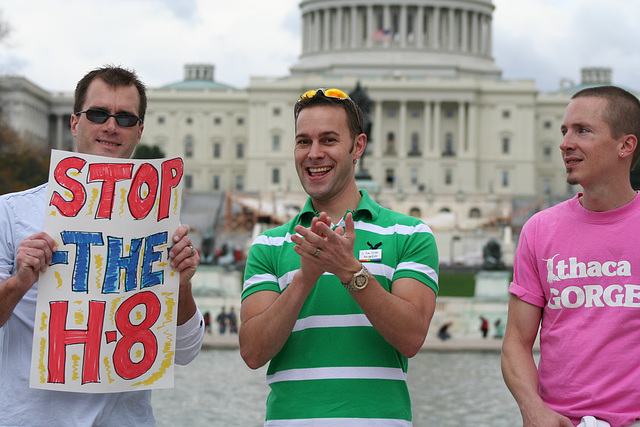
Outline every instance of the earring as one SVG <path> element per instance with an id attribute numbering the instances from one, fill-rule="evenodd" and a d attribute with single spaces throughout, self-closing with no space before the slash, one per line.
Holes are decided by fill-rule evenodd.
<path id="1" fill-rule="evenodd" d="M 353 160 L 353 163 L 354 165 L 357 164 L 358 159 L 357 158 Z"/>

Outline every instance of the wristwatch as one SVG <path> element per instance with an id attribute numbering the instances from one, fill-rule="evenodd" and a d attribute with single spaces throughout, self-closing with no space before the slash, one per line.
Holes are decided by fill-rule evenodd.
<path id="1" fill-rule="evenodd" d="M 369 281 L 369 277 L 370 273 L 362 263 L 361 266 L 361 270 L 354 274 L 350 281 L 346 283 L 342 283 L 345 288 L 349 291 L 354 292 L 359 291 L 365 288 Z"/>

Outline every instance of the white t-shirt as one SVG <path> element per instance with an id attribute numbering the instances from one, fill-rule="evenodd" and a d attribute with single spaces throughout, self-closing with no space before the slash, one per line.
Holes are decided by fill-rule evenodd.
<path id="1" fill-rule="evenodd" d="M 0 426 L 26 425 L 33 426 L 142 426 L 155 425 L 151 404 L 151 390 L 103 394 L 62 392 L 29 388 L 29 380 L 38 283 L 36 282 L 17 305 L 6 323 L 0 330 Z M 15 262 L 18 246 L 23 239 L 43 230 L 47 191 L 47 184 L 21 192 L 0 196 L 0 282 L 15 274 Z M 193 360 L 200 350 L 204 333 L 204 321 L 199 310 L 189 321 L 177 327 L 175 364 L 185 365 Z"/>

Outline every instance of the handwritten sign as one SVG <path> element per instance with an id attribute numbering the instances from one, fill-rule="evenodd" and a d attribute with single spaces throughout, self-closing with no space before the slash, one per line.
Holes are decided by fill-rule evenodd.
<path id="1" fill-rule="evenodd" d="M 30 387 L 73 392 L 114 392 L 173 387 L 179 273 L 170 266 L 168 255 L 173 235 L 179 224 L 182 188 L 183 162 L 181 158 L 149 160 L 119 159 L 52 150 L 44 230 L 58 243 L 51 265 L 40 277 L 39 283 L 30 380 Z"/>

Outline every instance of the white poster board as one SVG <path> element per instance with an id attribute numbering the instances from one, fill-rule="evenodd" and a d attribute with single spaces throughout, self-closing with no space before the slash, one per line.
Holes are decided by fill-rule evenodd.
<path id="1" fill-rule="evenodd" d="M 39 279 L 30 382 L 32 388 L 77 392 L 114 392 L 173 387 L 179 273 L 170 266 L 168 255 L 173 235 L 179 224 L 182 188 L 183 162 L 181 158 L 146 160 L 119 159 L 52 150 L 44 230 L 56 241 L 57 247 L 52 264 Z"/>

